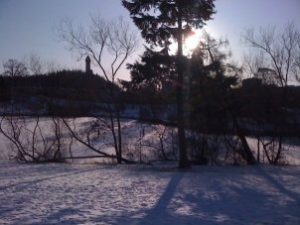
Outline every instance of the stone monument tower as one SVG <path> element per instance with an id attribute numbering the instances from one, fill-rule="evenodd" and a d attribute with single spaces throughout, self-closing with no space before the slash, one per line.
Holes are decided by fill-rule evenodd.
<path id="1" fill-rule="evenodd" d="M 92 74 L 93 72 L 91 69 L 91 60 L 89 56 L 87 56 L 85 60 L 86 66 L 86 74 Z"/>

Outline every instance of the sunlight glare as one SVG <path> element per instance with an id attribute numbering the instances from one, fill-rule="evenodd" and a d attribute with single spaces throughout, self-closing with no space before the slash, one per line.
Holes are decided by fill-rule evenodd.
<path id="1" fill-rule="evenodd" d="M 201 39 L 201 30 L 194 30 L 192 34 L 184 40 L 183 47 L 183 54 L 186 56 L 190 56 L 195 48 L 196 48 L 199 43 Z M 175 55 L 177 51 L 177 44 L 176 42 L 172 42 L 172 43 L 170 46 L 170 53 L 173 55 Z"/>
<path id="2" fill-rule="evenodd" d="M 184 49 L 184 54 L 187 55 L 191 54 L 192 51 L 196 48 L 199 43 L 201 39 L 201 31 L 199 30 L 195 30 L 193 34 L 192 34 L 188 37 L 185 39 L 183 49 L 184 47 L 183 51 Z"/>

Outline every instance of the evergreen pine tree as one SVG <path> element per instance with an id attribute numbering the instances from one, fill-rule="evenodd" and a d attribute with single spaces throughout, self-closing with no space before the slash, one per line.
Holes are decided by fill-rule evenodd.
<path id="1" fill-rule="evenodd" d="M 184 63 L 183 56 L 183 38 L 188 35 L 189 35 L 193 28 L 201 28 L 205 23 L 215 13 L 214 8 L 214 0 L 122 0 L 122 4 L 130 13 L 131 17 L 138 28 L 141 30 L 142 36 L 152 47 L 157 46 L 162 47 L 164 51 L 168 51 L 172 38 L 176 40 L 178 45 L 177 59 L 176 63 L 178 76 L 177 79 L 177 113 L 179 149 L 179 167 L 184 168 L 189 167 L 186 148 L 185 137 L 185 130 L 183 104 L 184 99 L 183 98 Z"/>

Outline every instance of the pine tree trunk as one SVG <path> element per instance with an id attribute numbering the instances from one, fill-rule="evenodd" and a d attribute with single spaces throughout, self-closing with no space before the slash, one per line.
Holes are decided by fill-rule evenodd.
<path id="1" fill-rule="evenodd" d="M 181 15 L 180 6 L 179 4 L 178 11 L 178 41 L 177 66 L 178 77 L 177 88 L 177 121 L 178 131 L 179 153 L 179 168 L 187 168 L 189 167 L 189 163 L 187 155 L 186 145 L 185 130 L 184 122 L 183 95 L 183 52 L 182 47 L 183 41 L 182 26 L 182 20 Z"/>

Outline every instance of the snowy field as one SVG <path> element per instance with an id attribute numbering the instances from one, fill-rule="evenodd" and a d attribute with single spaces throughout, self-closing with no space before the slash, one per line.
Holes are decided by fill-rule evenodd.
<path id="1" fill-rule="evenodd" d="M 211 166 L 201 167 L 193 167 L 190 171 L 184 172 L 177 171 L 174 164 L 164 167 L 128 166 L 108 166 L 93 164 L 88 165 L 72 164 L 18 164 L 10 162 L 0 162 L 0 224 L 139 224 L 143 225 L 152 224 L 191 224 L 266 225 L 300 224 L 300 167 L 273 167 L 269 166 L 259 167 L 215 167 Z"/>
<path id="2" fill-rule="evenodd" d="M 299 145 L 291 145 L 287 159 L 293 166 L 280 167 L 268 166 L 195 166 L 190 170 L 183 172 L 178 171 L 174 163 L 155 164 L 151 166 L 141 165 L 105 165 L 97 164 L 95 160 L 84 160 L 76 163 L 46 164 L 20 164 L 8 161 L 8 157 L 13 154 L 6 139 L 0 134 L 0 224 L 95 224 L 131 224 L 142 225 L 152 224 L 157 225 L 190 224 L 266 225 L 300 225 L 300 151 Z M 134 120 L 124 120 L 122 124 L 124 136 L 124 144 L 128 152 L 136 155 L 143 153 L 144 160 L 157 157 L 158 136 L 164 132 L 164 127 L 141 124 Z M 100 136 L 95 137 L 96 133 L 91 133 L 92 143 L 106 152 L 112 151 L 111 134 L 102 129 Z M 91 126 L 91 118 L 82 118 L 76 121 L 76 129 L 79 134 L 85 135 Z M 82 144 L 74 142 L 72 154 L 76 156 L 93 155 L 91 151 L 85 148 Z M 51 134 L 52 127 L 47 125 L 49 119 L 42 119 L 43 131 Z M 172 139 L 168 138 L 173 129 L 167 128 L 165 140 L 166 147 L 171 147 Z M 252 138 L 247 138 L 251 147 L 255 151 L 256 141 Z M 138 140 L 143 133 L 143 151 L 139 150 L 140 143 Z M 150 143 L 154 144 L 154 148 L 147 145 Z M 65 138 L 69 136 L 63 130 Z"/>
<path id="3" fill-rule="evenodd" d="M 161 159 L 162 154 L 161 147 L 161 141 L 163 141 L 163 148 L 169 159 L 174 159 L 177 151 L 177 138 L 176 129 L 172 127 L 166 127 L 162 125 L 156 125 L 143 123 L 130 119 L 123 119 L 121 123 L 122 129 L 122 135 L 123 157 L 137 161 L 141 160 L 145 162 Z M 86 117 L 73 120 L 67 120 L 72 128 L 85 143 L 89 139 L 92 146 L 101 151 L 111 154 L 115 154 L 111 130 L 102 127 L 91 129 L 97 120 L 91 117 Z M 60 121 L 62 134 L 61 149 L 62 157 L 100 156 L 94 152 L 83 144 L 74 139 L 70 139 L 71 135 L 67 128 Z M 284 155 L 285 161 L 290 165 L 295 165 L 300 166 L 300 139 L 295 140 L 288 140 L 283 143 Z M 225 152 L 227 151 L 224 145 L 224 137 L 218 138 L 212 135 L 205 135 L 211 146 L 211 151 L 215 151 L 218 155 L 218 161 L 223 165 Z M 0 160 L 7 160 L 16 156 L 16 149 L 12 150 L 12 146 L 8 140 L 0 132 Z M 54 135 L 54 128 L 51 118 L 39 118 L 42 134 L 49 141 L 48 145 L 50 145 Z M 31 146 L 32 137 L 30 136 L 36 122 L 35 118 L 27 116 L 26 123 L 27 130 L 23 129 L 23 134 L 21 140 L 25 146 Z M 247 140 L 251 149 L 255 156 L 257 153 L 257 139 L 248 136 Z M 100 162 L 104 159 L 83 159 L 79 160 L 75 160 L 76 163 L 81 162 Z M 39 133 L 35 138 L 38 147 L 43 148 Z M 228 138 L 233 138 L 233 136 L 225 136 Z M 261 149 L 261 154 L 264 152 Z M 70 148 L 70 143 L 72 143 Z"/>

